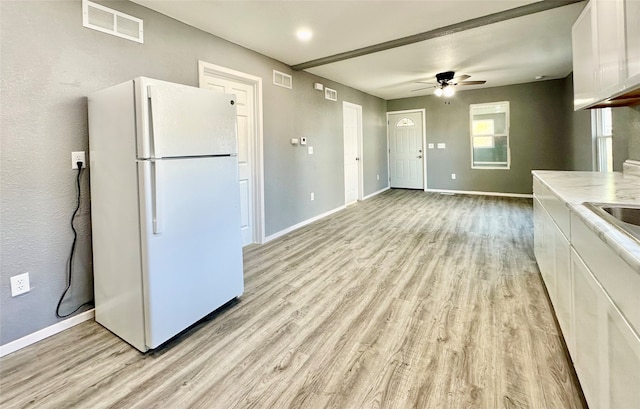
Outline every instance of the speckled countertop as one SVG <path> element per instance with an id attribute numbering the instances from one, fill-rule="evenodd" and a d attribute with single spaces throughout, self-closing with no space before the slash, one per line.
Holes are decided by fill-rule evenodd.
<path id="1" fill-rule="evenodd" d="M 625 167 L 625 173 L 616 172 L 612 173 L 553 171 L 531 171 L 534 175 L 558 197 L 565 202 L 572 211 L 613 250 L 618 254 L 636 271 L 640 274 L 640 243 L 624 233 L 583 205 L 584 202 L 640 205 L 640 176 L 636 173 L 628 172 Z"/>

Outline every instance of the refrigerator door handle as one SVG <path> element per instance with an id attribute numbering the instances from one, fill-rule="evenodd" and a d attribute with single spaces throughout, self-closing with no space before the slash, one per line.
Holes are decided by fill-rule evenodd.
<path id="1" fill-rule="evenodd" d="M 151 161 L 152 175 L 152 207 L 153 229 L 153 234 L 160 234 L 163 229 L 163 200 L 162 177 L 162 161 Z"/>
<path id="2" fill-rule="evenodd" d="M 159 157 L 158 154 L 155 139 L 155 126 L 153 118 L 153 99 L 152 86 L 148 85 L 147 88 L 147 101 L 148 105 L 147 109 L 148 121 L 148 130 L 147 128 L 149 146 L 151 157 L 155 158 Z"/>

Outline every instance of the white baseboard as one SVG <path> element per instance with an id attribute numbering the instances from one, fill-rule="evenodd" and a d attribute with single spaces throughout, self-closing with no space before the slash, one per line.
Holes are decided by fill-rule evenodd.
<path id="1" fill-rule="evenodd" d="M 271 241 L 298 229 L 314 222 L 330 215 L 346 208 L 346 206 L 344 205 L 339 207 L 306 220 L 283 230 L 273 234 L 265 238 L 264 243 Z"/>
<path id="2" fill-rule="evenodd" d="M 467 191 L 454 190 L 434 189 L 425 189 L 425 191 L 438 193 L 459 194 L 475 195 L 494 196 L 507 197 L 524 198 L 533 198 L 533 194 L 504 193 L 496 192 Z"/>
<path id="3" fill-rule="evenodd" d="M 388 186 L 380 190 L 368 195 L 362 198 L 364 199 L 361 200 L 366 200 L 377 195 L 382 193 L 388 190 L 390 190 L 390 187 Z"/>
<path id="4" fill-rule="evenodd" d="M 0 346 L 0 357 L 4 356 L 33 344 L 58 333 L 95 317 L 94 309 L 91 309 L 70 318 L 47 327 L 16 340 Z"/>

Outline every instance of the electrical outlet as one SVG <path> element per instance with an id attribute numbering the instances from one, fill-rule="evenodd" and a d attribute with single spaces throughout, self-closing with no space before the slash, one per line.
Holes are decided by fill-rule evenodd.
<path id="1" fill-rule="evenodd" d="M 85 151 L 77 151 L 71 153 L 72 159 L 72 169 L 78 169 L 77 163 L 82 161 L 82 168 L 86 168 L 86 164 Z"/>
<path id="2" fill-rule="evenodd" d="M 451 174 L 451 179 L 455 180 L 456 178 L 456 174 L 454 173 Z"/>
<path id="3" fill-rule="evenodd" d="M 379 182 L 380 177 L 379 179 L 379 174 L 377 174 L 377 179 Z"/>
<path id="4" fill-rule="evenodd" d="M 310 200 L 313 201 L 314 201 L 315 197 L 314 193 L 312 191 L 310 194 Z"/>
<path id="5" fill-rule="evenodd" d="M 13 297 L 30 291 L 29 272 L 21 274 L 11 277 L 10 276 L 11 288 L 11 296 Z"/>

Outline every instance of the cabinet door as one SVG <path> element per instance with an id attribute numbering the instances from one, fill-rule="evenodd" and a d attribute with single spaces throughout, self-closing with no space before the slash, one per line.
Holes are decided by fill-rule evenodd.
<path id="1" fill-rule="evenodd" d="M 640 84 L 640 1 L 634 0 L 624 0 L 624 7 L 625 47 L 625 59 L 624 64 L 626 69 L 625 84 L 626 88 L 632 88 Z"/>
<path id="2" fill-rule="evenodd" d="M 604 0 L 596 0 L 593 6 L 592 12 L 595 20 L 594 28 L 596 44 L 596 63 L 593 67 L 597 67 L 596 89 L 597 99 L 600 100 L 605 99 L 620 91 L 622 87 L 620 74 L 624 40 L 623 33 L 624 26 L 621 24 L 622 10 L 622 2 L 618 1 Z"/>
<path id="3" fill-rule="evenodd" d="M 541 272 L 550 298 L 555 309 L 557 299 L 556 296 L 556 268 L 555 264 L 556 232 L 557 229 L 553 220 L 549 214 L 544 210 L 543 217 L 543 248 L 544 268 Z"/>
<path id="4" fill-rule="evenodd" d="M 608 362 L 608 372 L 607 383 L 604 388 L 608 393 L 608 399 L 603 407 L 616 408 L 635 408 L 640 407 L 640 339 L 623 317 L 619 311 L 612 303 L 608 301 L 606 332 L 607 330 Z"/>
<path id="5" fill-rule="evenodd" d="M 571 254 L 570 244 L 561 232 L 556 227 L 555 248 L 555 281 L 556 287 L 555 291 L 556 297 L 554 304 L 555 312 L 567 346 L 571 355 L 575 354 L 574 338 L 573 333 L 572 291 L 573 283 L 571 272 L 570 254 Z"/>
<path id="6" fill-rule="evenodd" d="M 588 3 L 572 27 L 573 68 L 574 72 L 573 78 L 574 86 L 574 109 L 577 110 L 589 106 L 595 102 L 596 85 L 595 80 L 596 74 L 594 69 L 595 65 L 595 59 L 593 35 L 592 8 L 591 3 Z"/>
<path id="7" fill-rule="evenodd" d="M 533 206 L 534 214 L 534 254 L 538 263 L 540 270 L 541 259 L 543 252 L 543 216 L 544 210 L 536 194 L 534 194 Z"/>
<path id="8" fill-rule="evenodd" d="M 606 322 L 605 310 L 601 307 L 602 293 L 601 288 L 580 257 L 572 249 L 571 256 L 571 267 L 573 275 L 573 295 L 575 318 L 575 352 L 572 356 L 579 380 L 589 407 L 601 407 L 602 395 L 601 387 L 602 383 L 601 376 L 604 377 L 604 369 L 603 358 L 607 355 L 605 333 L 606 327 L 601 324 Z"/>

